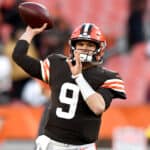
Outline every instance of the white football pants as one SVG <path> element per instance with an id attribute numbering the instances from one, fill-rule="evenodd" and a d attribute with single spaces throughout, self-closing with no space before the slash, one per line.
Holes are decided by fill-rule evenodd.
<path id="1" fill-rule="evenodd" d="M 36 150 L 96 150 L 96 145 L 95 143 L 80 145 L 76 145 L 66 144 L 59 142 L 55 141 L 44 135 L 39 135 L 41 136 L 38 136 L 35 142 L 36 144 Z"/>

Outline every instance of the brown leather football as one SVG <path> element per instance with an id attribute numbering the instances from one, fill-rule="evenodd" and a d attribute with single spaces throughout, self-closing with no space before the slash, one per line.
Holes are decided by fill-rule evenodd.
<path id="1" fill-rule="evenodd" d="M 25 23 L 33 28 L 37 28 L 42 26 L 44 23 L 48 23 L 46 30 L 47 29 L 51 29 L 53 26 L 53 21 L 52 17 L 49 12 L 47 8 L 42 4 L 35 2 L 22 2 L 24 3 L 20 3 L 18 7 L 19 13 L 24 23 Z"/>

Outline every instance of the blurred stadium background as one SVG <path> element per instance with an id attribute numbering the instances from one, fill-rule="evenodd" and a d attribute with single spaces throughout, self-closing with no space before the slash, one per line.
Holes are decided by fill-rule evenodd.
<path id="1" fill-rule="evenodd" d="M 24 0 L 27 1 L 35 1 L 44 4 L 49 10 L 51 14 L 57 18 L 61 18 L 68 21 L 67 22 L 72 29 L 83 22 L 93 22 L 99 26 L 106 36 L 108 42 L 107 51 L 104 60 L 104 66 L 119 72 L 125 81 L 127 96 L 128 97 L 126 101 L 114 100 L 111 107 L 103 114 L 103 121 L 99 135 L 99 139 L 97 142 L 98 147 L 103 150 L 107 150 L 111 149 L 116 150 L 147 150 L 149 146 L 150 136 L 150 59 L 150 1 L 142 0 L 83 0 Z M 42 113 L 44 109 L 44 104 L 31 104 L 24 101 L 19 97 L 4 95 L 6 94 L 0 91 L 1 95 L 0 98 L 0 150 L 7 150 L 34 149 L 34 140 L 38 133 L 39 124 Z M 18 0 L 0 0 L 0 56 L 3 55 L 7 56 L 10 60 L 12 67 L 13 65 L 10 56 L 14 45 L 10 42 L 11 36 L 17 33 L 18 34 L 19 29 L 24 29 L 25 26 L 21 20 L 18 20 L 19 16 L 17 8 L 18 4 L 24 1 Z M 7 67 L 3 66 L 3 63 L 0 63 L 0 70 L 1 74 L 7 71 Z M 20 78 L 16 75 L 14 78 L 11 73 L 10 79 L 14 82 Z M 8 75 L 7 74 L 0 79 L 0 90 L 2 86 L 2 80 Z M 132 22 L 131 16 L 134 15 L 133 11 L 137 12 Z M 15 87 L 11 87 L 12 91 L 16 91 Z M 25 81 L 28 77 L 25 74 Z M 35 50 L 37 45 L 35 41 Z"/>

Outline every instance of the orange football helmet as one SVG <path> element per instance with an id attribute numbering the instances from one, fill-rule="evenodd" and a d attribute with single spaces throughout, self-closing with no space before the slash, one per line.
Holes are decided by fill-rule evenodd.
<path id="1" fill-rule="evenodd" d="M 84 62 L 93 62 L 98 61 L 98 62 L 102 60 L 104 54 L 104 50 L 106 46 L 106 40 L 104 36 L 101 32 L 99 28 L 94 24 L 90 23 L 85 23 L 81 25 L 74 30 L 70 38 L 69 42 L 71 49 L 72 56 L 75 49 L 76 43 L 77 42 L 81 40 L 87 41 L 91 41 L 95 43 L 96 45 L 96 50 L 93 52 L 92 59 L 88 60 L 85 59 Z M 86 55 L 85 58 L 88 58 Z M 89 54 L 84 54 L 87 55 Z"/>

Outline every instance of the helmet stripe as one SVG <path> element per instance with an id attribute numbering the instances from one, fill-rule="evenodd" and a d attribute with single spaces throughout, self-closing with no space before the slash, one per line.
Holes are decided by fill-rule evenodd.
<path id="1" fill-rule="evenodd" d="M 93 25 L 91 24 L 90 23 L 88 31 L 88 35 L 90 35 L 92 28 Z"/>
<path id="2" fill-rule="evenodd" d="M 92 27 L 92 24 L 88 23 L 84 24 L 83 25 L 81 28 L 80 34 L 83 35 L 90 35 Z"/>
<path id="3" fill-rule="evenodd" d="M 82 35 L 84 31 L 85 25 L 84 23 L 81 28 L 80 33 Z"/>
<path id="4" fill-rule="evenodd" d="M 87 35 L 90 24 L 85 24 L 85 25 L 84 29 L 83 34 L 86 33 Z"/>

